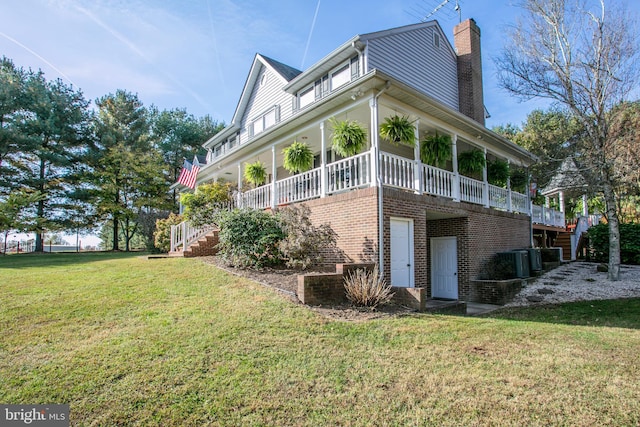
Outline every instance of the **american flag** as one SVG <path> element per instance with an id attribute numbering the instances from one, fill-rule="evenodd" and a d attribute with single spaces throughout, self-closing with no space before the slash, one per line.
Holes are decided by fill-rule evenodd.
<path id="1" fill-rule="evenodd" d="M 178 179 L 178 183 L 182 184 L 192 189 L 195 189 L 197 175 L 200 169 L 200 165 L 197 158 L 195 156 L 193 164 L 185 159 L 180 175 Z"/>

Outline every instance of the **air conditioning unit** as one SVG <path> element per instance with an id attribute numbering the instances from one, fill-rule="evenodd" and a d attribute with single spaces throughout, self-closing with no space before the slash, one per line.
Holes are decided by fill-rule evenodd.
<path id="1" fill-rule="evenodd" d="M 513 266 L 513 270 L 516 278 L 525 278 L 530 277 L 530 270 L 529 253 L 525 249 L 520 251 L 513 251 L 498 253 L 497 255 L 499 259 L 504 260 L 508 262 Z"/>
<path id="2" fill-rule="evenodd" d="M 526 250 L 529 254 L 530 268 L 533 271 L 538 271 L 542 270 L 542 257 L 540 249 L 534 248 L 530 248 Z"/>

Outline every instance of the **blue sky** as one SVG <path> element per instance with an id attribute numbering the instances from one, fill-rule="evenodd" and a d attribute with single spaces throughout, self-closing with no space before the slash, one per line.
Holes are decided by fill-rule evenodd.
<path id="1" fill-rule="evenodd" d="M 81 89 L 90 101 L 121 88 L 137 93 L 146 106 L 153 104 L 162 109 L 183 108 L 197 116 L 208 114 L 218 121 L 230 122 L 254 55 L 258 52 L 300 69 L 305 69 L 355 35 L 414 23 L 439 5 L 442 0 L 273 0 L 269 1 L 245 0 L 23 0 L 17 1 L 3 0 L 0 5 L 0 53 L 14 60 L 16 65 L 43 70 L 48 79 L 61 78 Z M 514 23 L 521 10 L 512 5 L 515 0 L 459 0 L 462 19 L 474 18 L 481 28 L 485 89 L 485 104 L 492 117 L 487 122 L 488 127 L 509 122 L 519 125 L 533 108 L 546 106 L 543 102 L 520 103 L 498 88 L 492 59 L 502 48 L 504 27 Z M 455 0 L 451 0 L 433 15 L 450 36 L 459 16 L 454 12 Z M 640 9 L 639 1 L 633 0 L 628 4 L 635 10 Z"/>

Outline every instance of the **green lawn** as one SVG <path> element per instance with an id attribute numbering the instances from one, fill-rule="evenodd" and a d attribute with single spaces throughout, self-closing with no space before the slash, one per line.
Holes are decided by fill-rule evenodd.
<path id="1" fill-rule="evenodd" d="M 269 425 L 364 425 L 389 426 L 422 425 L 602 425 L 631 426 L 640 424 L 640 300 L 567 305 L 554 309 L 501 311 L 485 319 L 423 314 L 357 323 L 327 320 L 255 283 L 226 274 L 196 259 L 150 259 L 128 254 L 54 254 L 0 257 L 0 403 L 70 403 L 72 425 Z"/>

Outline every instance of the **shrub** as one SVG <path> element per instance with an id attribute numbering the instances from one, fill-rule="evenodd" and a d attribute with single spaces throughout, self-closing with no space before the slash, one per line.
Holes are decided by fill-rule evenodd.
<path id="1" fill-rule="evenodd" d="M 223 260 L 229 265 L 242 268 L 255 267 L 259 268 L 269 265 L 273 265 L 282 262 L 281 256 L 278 246 L 284 235 L 277 217 L 264 211 L 249 209 L 236 209 L 232 211 L 219 212 L 217 223 L 220 228 L 218 249 Z"/>
<path id="2" fill-rule="evenodd" d="M 165 219 L 156 219 L 156 229 L 154 233 L 154 237 L 155 247 L 161 252 L 165 253 L 170 252 L 171 226 L 180 224 L 183 220 L 182 216 L 172 213 Z"/>
<path id="3" fill-rule="evenodd" d="M 185 193 L 181 195 L 181 202 L 184 207 L 184 218 L 194 226 L 199 227 L 214 224 L 219 211 L 226 210 L 233 200 L 232 194 L 233 188 L 230 183 L 215 182 L 213 183 L 199 185 L 194 193 Z"/>
<path id="4" fill-rule="evenodd" d="M 357 306 L 369 307 L 373 309 L 381 305 L 387 304 L 395 294 L 391 292 L 391 286 L 387 284 L 385 280 L 381 278 L 377 267 L 372 270 L 358 269 L 349 273 L 344 279 L 344 283 L 347 299 Z"/>
<path id="5" fill-rule="evenodd" d="M 619 224 L 621 256 L 621 262 L 624 264 L 631 264 L 640 265 L 640 224 L 634 223 L 623 223 Z M 599 262 L 608 262 L 609 252 L 609 229 L 608 224 L 602 223 L 590 228 L 588 232 L 589 239 L 590 253 L 592 260 Z"/>
<path id="6" fill-rule="evenodd" d="M 288 267 L 306 269 L 311 265 L 320 263 L 322 260 L 322 249 L 335 246 L 336 242 L 336 234 L 328 224 L 323 224 L 317 227 L 313 225 L 309 217 L 310 213 L 310 209 L 305 205 L 300 205 L 299 207 L 293 206 L 282 209 L 278 213 L 281 226 L 285 237 L 279 244 L 279 248 Z"/>

